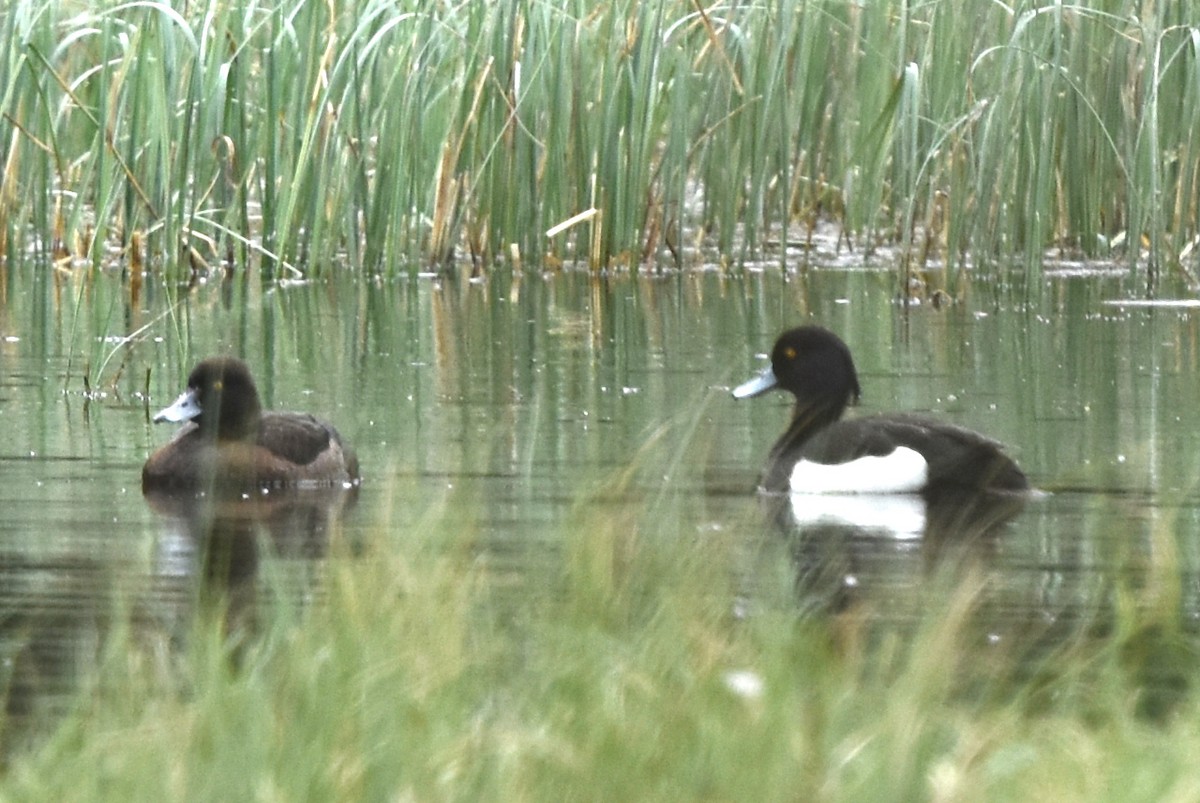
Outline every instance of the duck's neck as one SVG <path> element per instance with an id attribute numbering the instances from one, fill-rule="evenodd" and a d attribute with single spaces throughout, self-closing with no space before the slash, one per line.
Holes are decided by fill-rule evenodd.
<path id="1" fill-rule="evenodd" d="M 257 437 L 261 420 L 260 408 L 256 404 L 247 411 L 240 411 L 236 413 L 219 411 L 216 416 L 203 415 L 197 422 L 204 436 L 215 440 L 226 441 L 253 440 Z"/>
<path id="2" fill-rule="evenodd" d="M 813 435 L 840 419 L 846 407 L 846 402 L 834 403 L 798 399 L 793 411 L 792 421 L 785 433 L 777 440 L 770 453 L 766 474 L 762 479 L 762 486 L 770 490 L 783 490 L 787 488 L 793 460 L 789 460 Z"/>

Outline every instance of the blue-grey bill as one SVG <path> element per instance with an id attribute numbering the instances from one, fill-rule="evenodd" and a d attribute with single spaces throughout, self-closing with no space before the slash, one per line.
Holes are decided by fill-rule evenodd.
<path id="1" fill-rule="evenodd" d="M 195 391 L 189 389 L 185 392 L 171 405 L 158 412 L 152 419 L 154 423 L 167 422 L 181 422 L 188 421 L 200 415 L 201 409 Z"/>
<path id="2" fill-rule="evenodd" d="M 732 393 L 734 397 L 739 399 L 753 397 L 769 391 L 777 386 L 777 380 L 770 366 L 767 366 L 761 373 L 733 389 Z"/>

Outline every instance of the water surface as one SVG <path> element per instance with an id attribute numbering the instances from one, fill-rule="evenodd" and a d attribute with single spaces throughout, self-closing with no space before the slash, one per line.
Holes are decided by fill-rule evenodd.
<path id="1" fill-rule="evenodd" d="M 1050 273 L 1039 287 L 1009 287 L 977 277 L 953 304 L 900 305 L 893 275 L 875 270 L 679 274 L 605 279 L 569 273 L 472 283 L 423 278 L 364 284 L 348 280 L 258 288 L 257 282 L 211 282 L 188 290 L 147 283 L 135 300 L 116 275 L 78 273 L 48 277 L 22 265 L 9 271 L 0 312 L 0 574 L 0 649 L 10 689 L 9 714 L 26 715 L 61 701 L 93 659 L 115 617 L 170 636 L 182 632 L 206 586 L 236 586 L 250 612 L 264 589 L 303 601 L 319 598 L 321 566 L 331 541 L 386 537 L 399 551 L 438 502 L 451 499 L 478 534 L 480 557 L 510 581 L 513 595 L 544 584 L 556 566 L 558 525 L 583 493 L 601 489 L 604 506 L 642 505 L 655 496 L 681 499 L 663 537 L 699 537 L 715 531 L 745 539 L 745 596 L 730 607 L 752 610 L 756 576 L 769 564 L 794 574 L 799 605 L 834 611 L 863 602 L 882 620 L 917 617 L 930 571 L 944 558 L 942 540 L 891 536 L 883 529 L 777 526 L 753 490 L 757 471 L 790 412 L 784 395 L 734 402 L 727 390 L 758 369 L 779 330 L 812 321 L 839 331 L 855 353 L 864 393 L 860 413 L 917 409 L 985 432 L 1006 443 L 1036 485 L 1048 492 L 1016 510 L 988 513 L 988 532 L 967 549 L 989 573 L 980 637 L 1020 651 L 1104 622 L 1115 587 L 1146 581 L 1166 545 L 1172 549 L 1186 618 L 1200 617 L 1197 402 L 1200 311 L 1191 306 L 1133 304 L 1138 287 L 1122 274 Z M 198 514 L 142 498 L 139 471 L 147 455 L 172 435 L 149 416 L 177 396 L 192 362 L 216 353 L 237 354 L 251 365 L 267 408 L 308 410 L 331 419 L 358 450 L 365 482 L 345 514 L 254 500 Z M 197 514 L 206 527 L 218 520 L 228 545 L 212 560 L 194 526 Z M 610 482 L 631 466 L 641 467 L 633 485 Z"/>

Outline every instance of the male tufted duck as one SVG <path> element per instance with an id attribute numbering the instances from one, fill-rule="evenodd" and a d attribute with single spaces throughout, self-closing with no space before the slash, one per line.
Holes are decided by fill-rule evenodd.
<path id="1" fill-rule="evenodd" d="M 173 404 L 156 414 L 153 421 L 187 422 L 171 441 L 153 453 L 144 465 L 142 475 L 143 491 L 172 489 L 203 490 L 210 488 L 235 489 L 343 484 L 357 484 L 360 478 L 356 455 L 331 425 L 308 414 L 288 412 L 263 412 L 255 385 L 247 366 L 239 359 L 220 357 L 200 361 L 188 377 L 186 390 Z"/>
<path id="2" fill-rule="evenodd" d="M 917 493 L 927 495 L 950 491 L 1023 491 L 1030 487 L 1024 473 L 1001 451 L 999 444 L 976 432 L 914 414 L 892 414 L 840 421 L 845 408 L 859 399 L 860 389 L 850 350 L 840 338 L 822 327 L 809 325 L 788 330 L 779 337 L 771 353 L 771 365 L 758 376 L 733 389 L 735 398 L 749 398 L 778 387 L 794 394 L 796 402 L 790 426 L 772 449 L 760 485 L 766 491 L 812 493 Z"/>

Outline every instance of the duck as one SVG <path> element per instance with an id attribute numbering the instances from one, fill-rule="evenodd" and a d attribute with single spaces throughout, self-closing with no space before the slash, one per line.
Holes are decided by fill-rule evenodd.
<path id="1" fill-rule="evenodd" d="M 307 413 L 263 411 L 252 373 L 244 362 L 232 357 L 213 357 L 200 361 L 189 374 L 185 391 L 170 405 L 153 416 L 153 423 L 170 422 L 183 424 L 173 438 L 149 457 L 142 469 L 143 493 L 174 490 L 203 491 L 210 489 L 235 490 L 306 487 L 357 486 L 361 480 L 358 462 L 354 451 L 331 424 Z"/>
<path id="2" fill-rule="evenodd" d="M 929 499 L 943 493 L 984 492 L 1020 493 L 1031 488 L 1028 479 L 1000 443 L 974 431 L 918 414 L 898 413 L 842 420 L 847 407 L 858 402 L 862 394 L 850 348 L 834 332 L 817 325 L 803 325 L 783 332 L 773 346 L 769 365 L 758 375 L 732 389 L 736 399 L 752 398 L 776 389 L 789 392 L 796 398 L 790 425 L 773 446 L 759 483 L 763 492 L 817 494 L 919 494 Z"/>

